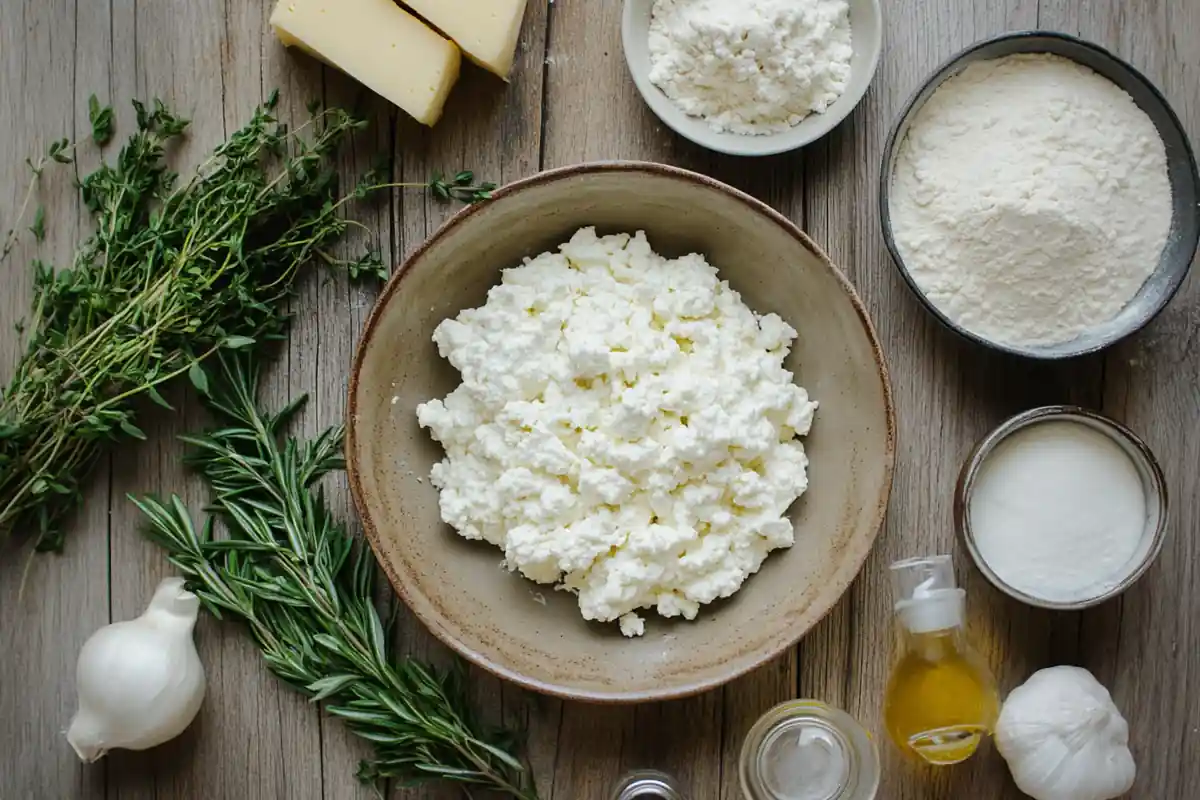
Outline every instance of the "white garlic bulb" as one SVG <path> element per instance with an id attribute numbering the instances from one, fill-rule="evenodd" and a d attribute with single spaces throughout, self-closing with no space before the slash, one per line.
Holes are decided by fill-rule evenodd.
<path id="1" fill-rule="evenodd" d="M 86 641 L 80 653 L 77 668 L 78 709 L 67 733 L 68 741 L 82 760 L 93 763 L 113 748 L 145 750 L 178 736 L 197 715 L 205 694 L 205 674 L 191 636 L 199 610 L 199 598 L 184 589 L 184 580 L 170 577 L 159 584 L 145 613 L 133 620 L 111 624 L 98 630 Z"/>
<path id="2" fill-rule="evenodd" d="M 995 731 L 996 747 L 1007 762 L 1018 788 L 1036 800 L 1111 800 L 1130 791 L 1136 776 L 1136 767 L 1128 745 L 1128 726 L 1106 688 L 1084 669 L 1067 665 L 1039 670 L 1009 695 L 1003 706 Z"/>

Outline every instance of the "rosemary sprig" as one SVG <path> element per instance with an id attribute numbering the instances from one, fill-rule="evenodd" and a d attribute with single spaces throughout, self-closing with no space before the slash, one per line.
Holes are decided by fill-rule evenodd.
<path id="1" fill-rule="evenodd" d="M 81 180 L 82 199 L 94 218 L 96 232 L 81 243 L 69 268 L 58 270 L 36 261 L 29 347 L 0 400 L 0 537 L 14 529 L 37 533 L 39 550 L 57 550 L 63 545 L 62 519 L 82 498 L 82 481 L 110 441 L 145 437 L 136 424 L 135 401 L 141 396 L 168 408 L 159 388 L 219 350 L 253 347 L 282 335 L 287 317 L 284 305 L 302 268 L 314 261 L 346 269 L 353 279 L 388 274 L 377 251 L 349 261 L 332 256 L 331 247 L 351 226 L 363 227 L 344 216 L 344 204 L 394 186 L 372 175 L 341 196 L 333 163 L 338 144 L 366 123 L 340 109 L 312 107 L 309 121 L 293 131 L 274 117 L 275 94 L 182 185 L 166 165 L 165 149 L 189 124 L 157 100 L 150 108 L 134 101 L 138 125 L 113 164 L 105 164 Z M 48 163 L 71 163 L 75 145 L 59 139 L 31 168 L 33 174 L 19 217 L 25 217 L 37 178 Z M 93 141 L 101 145 L 113 137 L 113 113 L 91 98 L 88 109 Z M 487 192 L 463 172 L 444 191 L 428 186 L 435 196 L 474 202 Z M 39 206 L 29 229 L 39 241 L 46 233 L 45 211 Z M 0 260 L 12 250 L 17 224 L 0 247 Z"/>
<path id="2" fill-rule="evenodd" d="M 215 496 L 210 511 L 229 528 L 229 539 L 215 540 L 212 515 L 198 532 L 181 500 L 132 499 L 149 519 L 148 537 L 166 549 L 171 562 L 181 571 L 206 608 L 219 618 L 227 614 L 244 620 L 273 673 L 347 722 L 351 729 L 374 745 L 374 757 L 360 765 L 359 777 L 365 781 L 392 779 L 415 783 L 435 778 L 493 790 L 519 800 L 536 800 L 536 792 L 522 763 L 513 755 L 514 735 L 485 728 L 474 717 L 463 692 L 461 668 L 442 673 L 411 659 L 396 660 L 390 655 L 389 636 L 372 602 L 373 559 L 332 516 L 315 484 L 326 474 L 342 467 L 342 428 L 329 429 L 311 441 L 281 440 L 283 428 L 305 401 L 301 398 L 274 414 L 261 411 L 255 399 L 258 369 L 250 358 L 222 354 L 216 376 L 205 375 L 196 382 L 221 427 L 203 436 L 185 438 L 195 449 L 188 461 L 202 474 Z"/>

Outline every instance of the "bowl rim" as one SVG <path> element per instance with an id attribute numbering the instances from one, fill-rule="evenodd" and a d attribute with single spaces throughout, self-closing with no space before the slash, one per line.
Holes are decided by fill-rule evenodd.
<path id="1" fill-rule="evenodd" d="M 1138 332 L 1159 316 L 1177 294 L 1187 277 L 1200 242 L 1200 225 L 1191 239 L 1191 260 L 1168 282 L 1162 300 L 1145 319 L 1125 331 L 1115 331 L 1085 347 L 1049 352 L 1042 352 L 993 340 L 971 331 L 952 320 L 928 298 L 912 276 L 896 244 L 891 222 L 890 196 L 896 156 L 902 140 L 899 135 L 929 98 L 919 99 L 931 87 L 939 87 L 953 76 L 957 65 L 981 49 L 1006 41 L 1023 41 L 1030 44 L 1021 53 L 1049 52 L 1036 46 L 1037 40 L 1052 39 L 1109 60 L 1143 85 L 1163 110 L 1170 125 L 1179 132 L 1193 184 L 1200 194 L 1200 175 L 1194 150 L 1185 128 L 1173 108 L 1157 86 L 1132 64 L 1100 45 L 1077 36 L 1053 30 L 1032 29 L 1005 33 L 977 41 L 941 61 L 908 97 L 892 125 L 884 144 L 879 174 L 878 199 L 882 234 L 891 259 L 907 285 L 923 306 L 945 327 L 965 339 L 995 351 L 1039 361 L 1062 361 L 1100 352 Z"/>
<path id="2" fill-rule="evenodd" d="M 975 565 L 993 586 L 1013 599 L 1032 606 L 1050 610 L 1077 611 L 1097 606 L 1125 592 L 1143 576 L 1157 559 L 1164 545 L 1170 520 L 1169 493 L 1161 463 L 1143 439 L 1122 423 L 1103 414 L 1075 405 L 1061 404 L 1037 407 L 1014 415 L 998 425 L 973 447 L 960 469 L 953 500 L 953 514 L 956 531 L 968 550 Z M 1029 594 L 1011 585 L 997 575 L 978 549 L 970 519 L 969 509 L 976 480 L 983 465 L 997 446 L 1019 431 L 1047 421 L 1066 421 L 1089 425 L 1115 440 L 1124 441 L 1137 456 L 1149 476 L 1153 491 L 1159 499 L 1159 515 L 1153 532 L 1151 546 L 1137 566 L 1101 595 L 1077 601 L 1055 601 Z"/>
<path id="3" fill-rule="evenodd" d="M 354 504 L 371 550 L 395 592 L 414 615 L 435 637 L 469 662 L 502 679 L 538 693 L 597 704 L 625 704 L 678 699 L 693 696 L 724 685 L 759 668 L 792 647 L 837 605 L 859 574 L 876 543 L 886 515 L 894 477 L 897 442 L 897 429 L 893 391 L 886 359 L 875 328 L 865 306 L 847 277 L 797 225 L 767 204 L 735 188 L 700 173 L 658 163 L 635 161 L 598 161 L 546 170 L 510 183 L 494 191 L 491 200 L 463 207 L 406 257 L 382 289 L 364 325 L 353 355 L 347 400 L 344 450 L 348 480 Z M 844 564 L 832 583 L 837 591 L 828 602 L 813 605 L 818 612 L 808 630 L 785 633 L 776 643 L 734 670 L 714 678 L 686 682 L 667 690 L 615 691 L 586 690 L 530 678 L 471 648 L 435 617 L 413 607 L 409 588 L 401 581 L 389 561 L 379 556 L 382 538 L 367 507 L 360 469 L 357 461 L 359 381 L 367 351 L 373 343 L 381 317 L 414 263 L 458 226 L 488 206 L 521 191 L 580 175 L 646 173 L 682 180 L 702 188 L 720 191 L 774 222 L 812 254 L 834 278 L 851 303 L 868 339 L 883 394 L 885 417 L 885 450 L 882 492 L 877 499 L 870 526 L 871 538 L 859 557 Z"/>
<path id="4" fill-rule="evenodd" d="M 876 21 L 875 33 L 869 42 L 870 52 L 865 81 L 857 96 L 846 92 L 834 100 L 826 111 L 815 115 L 824 123 L 815 127 L 806 135 L 796 137 L 795 126 L 786 131 L 762 135 L 729 134 L 711 130 L 704 119 L 687 115 L 681 109 L 677 109 L 684 119 L 700 126 L 693 130 L 661 109 L 673 107 L 675 102 L 650 81 L 648 73 L 635 67 L 630 50 L 630 42 L 636 34 L 633 22 L 633 5 L 642 0 L 623 0 L 621 27 L 622 31 L 622 47 L 628 71 L 643 101 L 659 120 L 678 135 L 703 148 L 727 155 L 750 158 L 772 156 L 799 150 L 824 137 L 848 118 L 862 101 L 874 80 L 883 50 L 883 30 L 885 23 L 881 0 L 866 0 Z M 843 103 L 843 98 L 852 101 Z"/>

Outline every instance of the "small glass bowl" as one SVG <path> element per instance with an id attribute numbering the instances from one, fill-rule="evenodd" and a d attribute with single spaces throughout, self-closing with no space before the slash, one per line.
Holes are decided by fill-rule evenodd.
<path id="1" fill-rule="evenodd" d="M 789 757 L 782 752 L 795 747 L 794 738 L 798 735 L 815 736 L 840 758 L 842 773 L 822 800 L 875 800 L 881 777 L 881 767 L 879 753 L 868 732 L 853 717 L 820 701 L 800 699 L 782 703 L 769 710 L 754 724 L 744 740 L 739 759 L 739 773 L 742 790 L 746 800 L 771 800 L 785 796 L 781 793 L 782 787 L 772 785 L 771 770 L 772 757 Z"/>
<path id="2" fill-rule="evenodd" d="M 1120 423 L 1102 415 L 1076 406 L 1056 405 L 1036 408 L 1010 418 L 991 432 L 974 448 L 961 469 L 954 500 L 955 525 L 977 567 L 996 588 L 1013 598 L 1029 605 L 1054 610 L 1079 610 L 1098 605 L 1124 592 L 1144 574 L 1161 551 L 1165 538 L 1168 519 L 1168 494 L 1161 466 L 1151 450 L 1137 435 Z M 1008 584 L 993 571 L 977 547 L 969 513 L 974 485 L 981 468 L 994 449 L 1011 435 L 1030 426 L 1049 421 L 1066 421 L 1085 425 L 1108 436 L 1128 455 L 1142 480 L 1147 506 L 1146 525 L 1138 548 L 1122 570 L 1114 576 L 1105 590 L 1091 597 L 1068 601 L 1049 599 L 1029 594 Z"/>

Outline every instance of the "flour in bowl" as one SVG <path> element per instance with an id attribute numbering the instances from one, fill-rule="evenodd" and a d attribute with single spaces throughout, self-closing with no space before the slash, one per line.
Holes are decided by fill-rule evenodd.
<path id="1" fill-rule="evenodd" d="M 1120 87 L 1089 69 L 1060 56 L 1022 54 L 973 64 L 944 83 L 918 111 L 897 154 L 889 204 L 895 243 L 912 277 L 933 305 L 962 327 L 989 339 L 1017 347 L 1065 343 L 1117 316 L 1157 267 L 1171 227 L 1172 199 L 1164 145 L 1152 121 Z"/>
<path id="2" fill-rule="evenodd" d="M 845 91 L 850 74 L 852 39 L 847 0 L 656 0 L 653 6 L 649 38 L 651 68 L 649 78 L 687 114 L 705 119 L 715 130 L 754 135 L 787 131 L 812 113 L 821 113 Z"/>
<path id="3" fill-rule="evenodd" d="M 808 432 L 817 406 L 782 365 L 797 332 L 776 315 L 754 314 L 700 254 L 670 260 L 654 252 L 643 234 L 599 236 L 586 227 L 559 248 L 506 271 L 485 305 L 443 322 L 433 335 L 440 352 L 462 373 L 462 384 L 444 399 L 419 405 L 418 419 L 446 449 L 446 458 L 432 469 L 443 518 L 467 539 L 485 540 L 504 550 L 508 567 L 541 584 L 557 584 L 577 594 L 580 612 L 588 620 L 617 621 L 627 637 L 644 633 L 638 610 L 653 607 L 661 616 L 694 618 L 702 605 L 733 594 L 773 550 L 794 544 L 788 508 L 807 489 L 807 457 L 798 437 Z"/>

